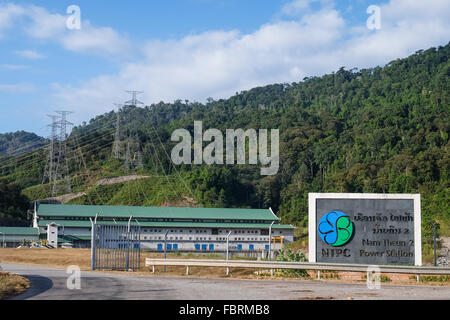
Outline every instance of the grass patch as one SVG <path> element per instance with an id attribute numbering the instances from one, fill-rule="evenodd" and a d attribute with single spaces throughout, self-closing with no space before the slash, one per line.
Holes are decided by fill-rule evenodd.
<path id="1" fill-rule="evenodd" d="M 325 270 L 321 272 L 321 278 L 324 279 L 334 279 L 339 280 L 340 278 L 340 276 L 338 272 L 336 271 L 331 271 Z"/>
<path id="2" fill-rule="evenodd" d="M 380 274 L 380 282 L 383 283 L 392 282 L 392 280 L 389 276 L 382 274 Z M 365 280 L 367 280 L 367 275 L 364 275 L 363 278 Z M 411 276 L 413 277 L 414 280 L 415 278 L 415 276 Z"/>
<path id="3" fill-rule="evenodd" d="M 448 275 L 443 275 L 439 276 L 421 276 L 421 281 L 426 283 L 427 282 L 431 282 L 446 283 L 450 282 L 450 276 Z M 416 278 L 417 277 L 413 275 L 409 278 L 415 280 Z"/>
<path id="4" fill-rule="evenodd" d="M 29 288 L 30 284 L 28 280 L 20 276 L 4 272 L 0 272 L 0 301 L 20 294 Z"/>

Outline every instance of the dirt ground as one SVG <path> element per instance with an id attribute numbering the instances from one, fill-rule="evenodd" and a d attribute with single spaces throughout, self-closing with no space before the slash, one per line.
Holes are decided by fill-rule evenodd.
<path id="1" fill-rule="evenodd" d="M 81 270 L 87 271 L 90 270 L 90 249 L 58 249 L 54 250 L 48 249 L 0 249 L 0 263 L 23 264 L 45 266 L 64 269 L 72 265 L 79 266 Z M 341 282 L 362 283 L 366 282 L 365 273 L 347 272 L 321 272 L 321 280 L 317 280 L 317 273 L 313 271 L 308 271 L 310 278 L 303 278 L 308 280 Z M 282 280 L 283 277 L 277 276 L 271 276 L 269 270 L 260 270 L 244 268 L 231 268 L 231 278 L 250 279 L 273 279 Z M 162 265 L 155 268 L 156 273 L 152 273 L 152 268 L 144 266 L 138 271 L 132 273 L 135 274 L 153 276 L 186 276 L 186 271 L 185 267 L 181 267 L 167 266 L 164 274 Z M 190 267 L 190 277 L 209 278 L 226 278 L 226 268 Z M 386 284 L 409 284 L 418 285 L 414 275 L 393 274 L 383 274 L 381 281 Z M 431 285 L 439 285 L 450 286 L 449 276 L 443 280 L 426 279 L 422 284 Z M 205 259 L 212 258 L 204 255 L 180 255 L 168 253 L 167 258 L 174 258 L 181 259 L 186 258 Z M 145 258 L 163 258 L 162 254 L 142 252 L 141 257 L 142 265 L 144 265 Z M 292 280 L 292 278 L 284 278 L 285 279 Z"/>

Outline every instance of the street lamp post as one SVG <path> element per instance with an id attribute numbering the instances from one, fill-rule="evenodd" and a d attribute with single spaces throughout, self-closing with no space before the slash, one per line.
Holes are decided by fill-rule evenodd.
<path id="1" fill-rule="evenodd" d="M 272 242 L 272 227 L 275 222 L 276 221 L 273 221 L 270 226 L 269 229 L 269 260 L 273 259 L 272 258 L 271 252 L 272 248 L 271 244 Z"/>
<path id="2" fill-rule="evenodd" d="M 229 258 L 229 238 L 232 233 L 231 231 L 230 231 L 227 236 L 227 244 L 226 259 L 228 262 Z M 227 272 L 226 270 L 227 277 L 229 274 L 229 267 L 227 267 Z"/>
<path id="3" fill-rule="evenodd" d="M 167 236 L 169 232 L 169 230 L 166 230 L 164 238 L 165 243 L 164 248 L 164 259 L 167 259 Z M 166 272 L 166 267 L 164 264 L 164 272 Z"/>
<path id="4" fill-rule="evenodd" d="M 272 241 L 272 227 L 275 222 L 276 221 L 273 221 L 270 226 L 269 229 L 269 261 L 273 260 L 272 259 L 272 255 L 271 253 L 272 249 L 271 245 Z M 272 277 L 274 274 L 274 269 L 272 269 L 270 270 Z"/>

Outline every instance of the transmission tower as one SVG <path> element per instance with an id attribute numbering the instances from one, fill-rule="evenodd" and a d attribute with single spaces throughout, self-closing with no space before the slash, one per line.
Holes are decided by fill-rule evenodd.
<path id="1" fill-rule="evenodd" d="M 125 173 L 127 173 L 131 170 L 142 168 L 143 164 L 142 163 L 142 158 L 141 147 L 138 135 L 135 129 L 129 129 L 126 140 L 126 148 L 124 168 Z M 135 107 L 139 105 L 144 105 L 144 103 L 138 100 L 137 97 L 138 95 L 144 93 L 140 91 L 125 91 L 132 95 L 132 99 L 125 102 L 125 106 L 133 106 Z"/>
<path id="2" fill-rule="evenodd" d="M 54 175 L 55 165 L 57 158 L 58 143 L 57 136 L 57 130 L 59 127 L 59 122 L 58 124 L 59 117 L 55 115 L 48 115 L 52 120 L 52 124 L 48 125 L 51 129 L 51 133 L 49 137 L 50 140 L 49 153 L 43 177 L 42 184 L 48 183 L 52 186 Z"/>
<path id="3" fill-rule="evenodd" d="M 134 91 L 128 90 L 130 91 L 125 91 L 128 93 L 132 95 L 132 99 L 126 102 L 125 101 L 125 105 L 134 106 L 143 105 L 145 104 L 137 99 L 137 95 L 144 93 L 145 92 L 139 91 Z"/>
<path id="4" fill-rule="evenodd" d="M 74 113 L 70 111 L 54 111 L 59 115 L 57 123 L 60 130 L 57 136 L 58 144 L 56 161 L 55 168 L 53 172 L 52 187 L 52 197 L 55 197 L 59 192 L 67 193 L 71 193 L 71 187 L 69 171 L 68 160 L 67 135 L 68 127 L 74 124 L 68 121 L 67 120 L 67 115 Z"/>
<path id="5" fill-rule="evenodd" d="M 116 124 L 116 130 L 114 136 L 114 141 L 112 151 L 112 158 L 119 159 L 121 158 L 121 154 L 120 156 L 121 150 L 121 145 L 120 126 L 120 107 L 123 105 L 116 104 L 114 105 L 118 106 Z"/>

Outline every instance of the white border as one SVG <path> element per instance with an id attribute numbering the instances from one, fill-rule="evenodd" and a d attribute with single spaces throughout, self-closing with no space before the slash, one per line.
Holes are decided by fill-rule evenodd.
<path id="1" fill-rule="evenodd" d="M 316 200 L 319 199 L 386 199 L 409 200 L 414 200 L 414 230 L 415 252 L 415 266 L 422 266 L 422 253 L 421 230 L 421 194 L 372 194 L 350 193 L 309 193 L 308 205 L 309 237 L 309 262 L 314 263 L 316 262 Z"/>

